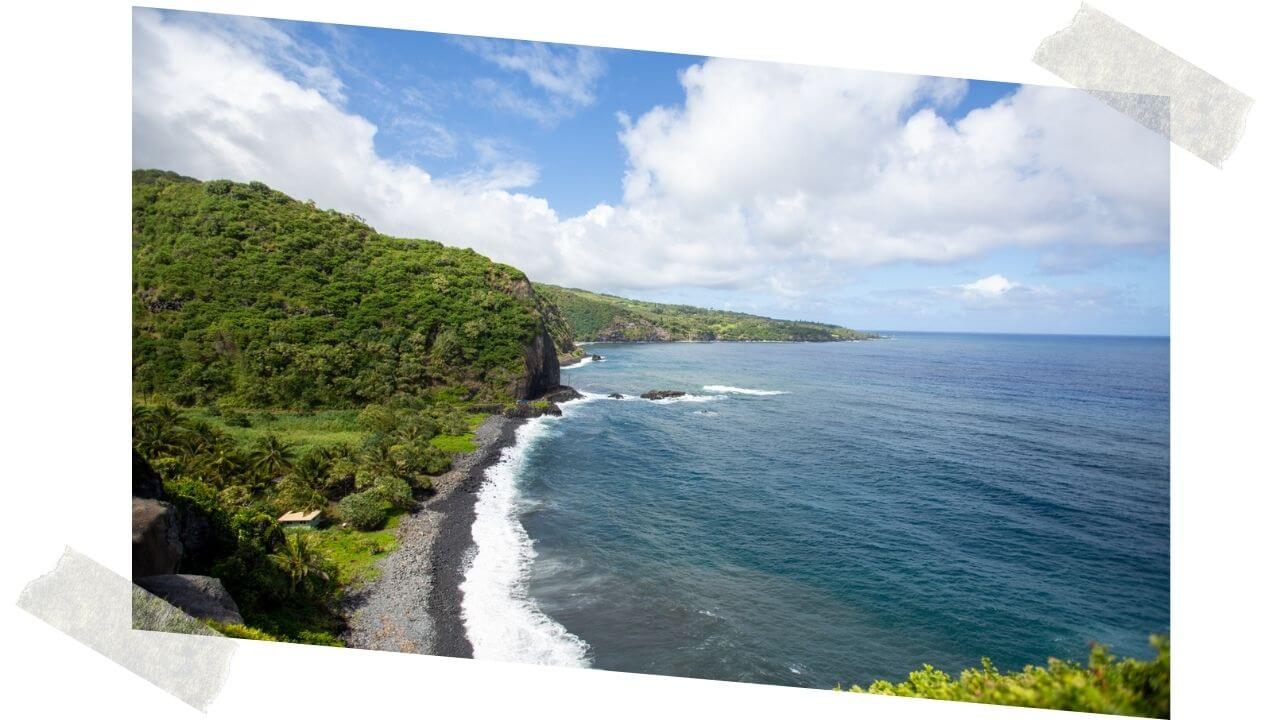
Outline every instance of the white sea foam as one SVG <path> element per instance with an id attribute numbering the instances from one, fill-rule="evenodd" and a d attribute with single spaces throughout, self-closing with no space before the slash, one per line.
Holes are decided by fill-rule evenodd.
<path id="1" fill-rule="evenodd" d="M 499 461 L 485 471 L 485 480 L 478 493 L 472 530 L 476 553 L 462 583 L 462 618 L 476 658 L 552 665 L 585 667 L 589 665 L 586 643 L 539 610 L 527 591 L 530 572 L 536 553 L 531 540 L 520 521 L 520 480 L 530 449 L 560 421 L 546 416 L 529 421 L 517 428 L 515 443 L 503 451 Z M 562 403 L 562 409 L 589 402 L 596 397 Z"/>
<path id="2" fill-rule="evenodd" d="M 658 399 L 650 401 L 656 404 L 669 404 L 690 402 L 695 403 L 707 402 L 725 399 L 725 395 L 701 395 L 687 394 L 681 396 Z"/>
<path id="3" fill-rule="evenodd" d="M 603 362 L 607 361 L 603 358 L 600 360 L 594 360 L 590 357 L 586 357 L 572 364 L 560 367 L 561 370 L 566 370 L 579 368 L 599 362 Z"/>
<path id="4" fill-rule="evenodd" d="M 768 390 L 745 388 L 723 385 L 706 385 L 703 389 L 716 393 L 737 394 L 761 396 L 766 396 L 788 394 L 788 391 Z"/>

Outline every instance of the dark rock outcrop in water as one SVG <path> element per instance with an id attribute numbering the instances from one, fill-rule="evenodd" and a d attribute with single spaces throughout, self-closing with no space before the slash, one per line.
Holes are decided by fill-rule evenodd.
<path id="1" fill-rule="evenodd" d="M 609 398 L 618 400 L 625 399 L 623 395 L 615 392 L 608 395 Z"/>
<path id="2" fill-rule="evenodd" d="M 535 402 L 522 402 L 506 409 L 502 414 L 509 419 L 531 419 L 545 415 L 562 416 L 562 411 L 554 402 L 539 401 Z"/>
<path id="3" fill-rule="evenodd" d="M 584 398 L 584 396 L 573 387 L 560 385 L 545 394 L 541 399 L 553 403 L 560 403 Z"/>
<path id="4" fill-rule="evenodd" d="M 134 579 L 134 583 L 194 617 L 229 624 L 243 624 L 244 621 L 234 600 L 218 578 L 198 575 L 165 574 Z"/>
<path id="5" fill-rule="evenodd" d="M 656 400 L 680 397 L 687 395 L 685 391 L 665 390 L 651 390 L 642 394 L 641 397 L 648 400 Z"/>
<path id="6" fill-rule="evenodd" d="M 132 576 L 139 577 L 175 573 L 183 556 L 184 550 L 180 537 L 178 511 L 169 503 L 153 498 L 134 497 L 132 503 Z"/>
<path id="7" fill-rule="evenodd" d="M 591 354 L 591 360 L 594 361 L 600 361 L 604 359 L 601 355 L 597 354 L 593 354 L 592 356 Z"/>

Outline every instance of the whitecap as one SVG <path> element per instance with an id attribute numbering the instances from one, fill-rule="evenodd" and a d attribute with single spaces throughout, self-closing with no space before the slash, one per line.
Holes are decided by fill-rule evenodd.
<path id="1" fill-rule="evenodd" d="M 485 471 L 485 480 L 478 493 L 472 531 L 477 550 L 459 587 L 462 593 L 461 614 L 475 658 L 577 667 L 589 667 L 588 644 L 541 611 L 528 594 L 528 582 L 536 551 L 520 520 L 520 479 L 532 447 L 547 434 L 555 420 L 546 416 L 529 421 L 517 428 L 514 444 L 503 450 L 499 461 Z M 562 403 L 562 408 L 588 402 L 597 398 L 586 398 Z"/>
<path id="2" fill-rule="evenodd" d="M 737 394 L 761 396 L 768 396 L 785 394 L 789 394 L 788 391 L 768 390 L 764 390 L 722 385 L 704 385 L 703 389 L 716 393 Z"/>
<path id="3" fill-rule="evenodd" d="M 668 404 L 688 402 L 699 403 L 726 399 L 724 395 L 704 395 L 684 394 L 686 395 L 658 399 L 649 401 L 655 404 Z"/>

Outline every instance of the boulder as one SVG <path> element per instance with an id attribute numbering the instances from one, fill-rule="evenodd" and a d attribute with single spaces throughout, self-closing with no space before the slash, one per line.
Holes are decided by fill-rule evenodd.
<path id="1" fill-rule="evenodd" d="M 165 574 L 134 579 L 134 583 L 194 617 L 229 624 L 243 624 L 244 621 L 234 600 L 218 578 L 199 575 Z"/>
<path id="2" fill-rule="evenodd" d="M 136 577 L 175 573 L 185 551 L 180 538 L 180 525 L 178 513 L 171 504 L 157 499 L 133 497 L 132 502 L 132 575 Z"/>
<path id="3" fill-rule="evenodd" d="M 616 399 L 620 400 L 624 398 L 623 394 L 617 393 L 616 392 L 608 395 L 608 397 L 612 399 Z"/>
<path id="4" fill-rule="evenodd" d="M 214 527 L 209 517 L 202 512 L 192 507 L 184 507 L 179 510 L 180 541 L 183 548 L 184 567 L 205 566 L 212 562 L 217 550 Z"/>
<path id="5" fill-rule="evenodd" d="M 687 393 L 683 391 L 667 390 L 651 390 L 642 394 L 641 397 L 648 400 L 657 400 L 685 396 Z"/>
<path id="6" fill-rule="evenodd" d="M 592 356 L 591 354 L 591 360 L 594 361 L 600 361 L 604 359 L 601 355 L 597 354 L 593 354 Z"/>
<path id="7" fill-rule="evenodd" d="M 133 497 L 158 499 L 162 497 L 163 491 L 161 480 L 159 476 L 137 452 L 133 450 L 132 457 L 132 493 Z"/>

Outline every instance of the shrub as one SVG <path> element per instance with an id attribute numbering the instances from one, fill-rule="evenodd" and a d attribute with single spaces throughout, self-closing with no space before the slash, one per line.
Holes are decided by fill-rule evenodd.
<path id="1" fill-rule="evenodd" d="M 421 471 L 429 475 L 439 475 L 449 470 L 452 465 L 452 461 L 448 453 L 438 447 L 430 446 L 427 451 L 428 462 Z"/>
<path id="2" fill-rule="evenodd" d="M 371 489 L 346 496 L 338 503 L 338 514 L 341 519 L 353 527 L 360 530 L 371 530 L 379 528 L 385 523 L 387 516 L 387 505 L 375 489 Z"/>
<path id="3" fill-rule="evenodd" d="M 237 410 L 226 409 L 221 413 L 224 421 L 227 425 L 235 427 L 248 428 L 252 426 L 249 416 L 244 413 Z"/>
<path id="4" fill-rule="evenodd" d="M 374 490 L 381 499 L 399 509 L 411 509 L 415 503 L 412 489 L 408 482 L 400 478 L 391 476 L 382 476 L 375 481 Z"/>
<path id="5" fill-rule="evenodd" d="M 301 630 L 296 633 L 295 639 L 299 643 L 314 645 L 337 647 L 343 647 L 344 643 L 332 633 L 321 630 Z"/>
<path id="6" fill-rule="evenodd" d="M 876 681 L 865 690 L 854 685 L 849 691 L 888 695 L 1137 716 L 1167 718 L 1170 712 L 1170 645 L 1168 637 L 1152 636 L 1151 642 L 1157 653 L 1153 660 L 1143 661 L 1127 658 L 1117 661 L 1103 645 L 1094 645 L 1087 666 L 1051 658 L 1045 667 L 1027 666 L 1020 672 L 1001 673 L 986 658 L 981 667 L 963 670 L 957 679 L 928 665 L 910 674 L 906 681 L 896 684 L 883 680 Z"/>
<path id="7" fill-rule="evenodd" d="M 369 405 L 357 416 L 357 423 L 358 427 L 371 433 L 384 435 L 392 433 L 397 427 L 399 420 L 396 411 L 387 405 Z"/>
<path id="8" fill-rule="evenodd" d="M 278 641 L 278 638 L 262 630 L 241 624 L 234 624 L 222 623 L 215 621 L 207 620 L 206 623 L 214 630 L 227 637 L 233 638 L 266 641 Z"/>

